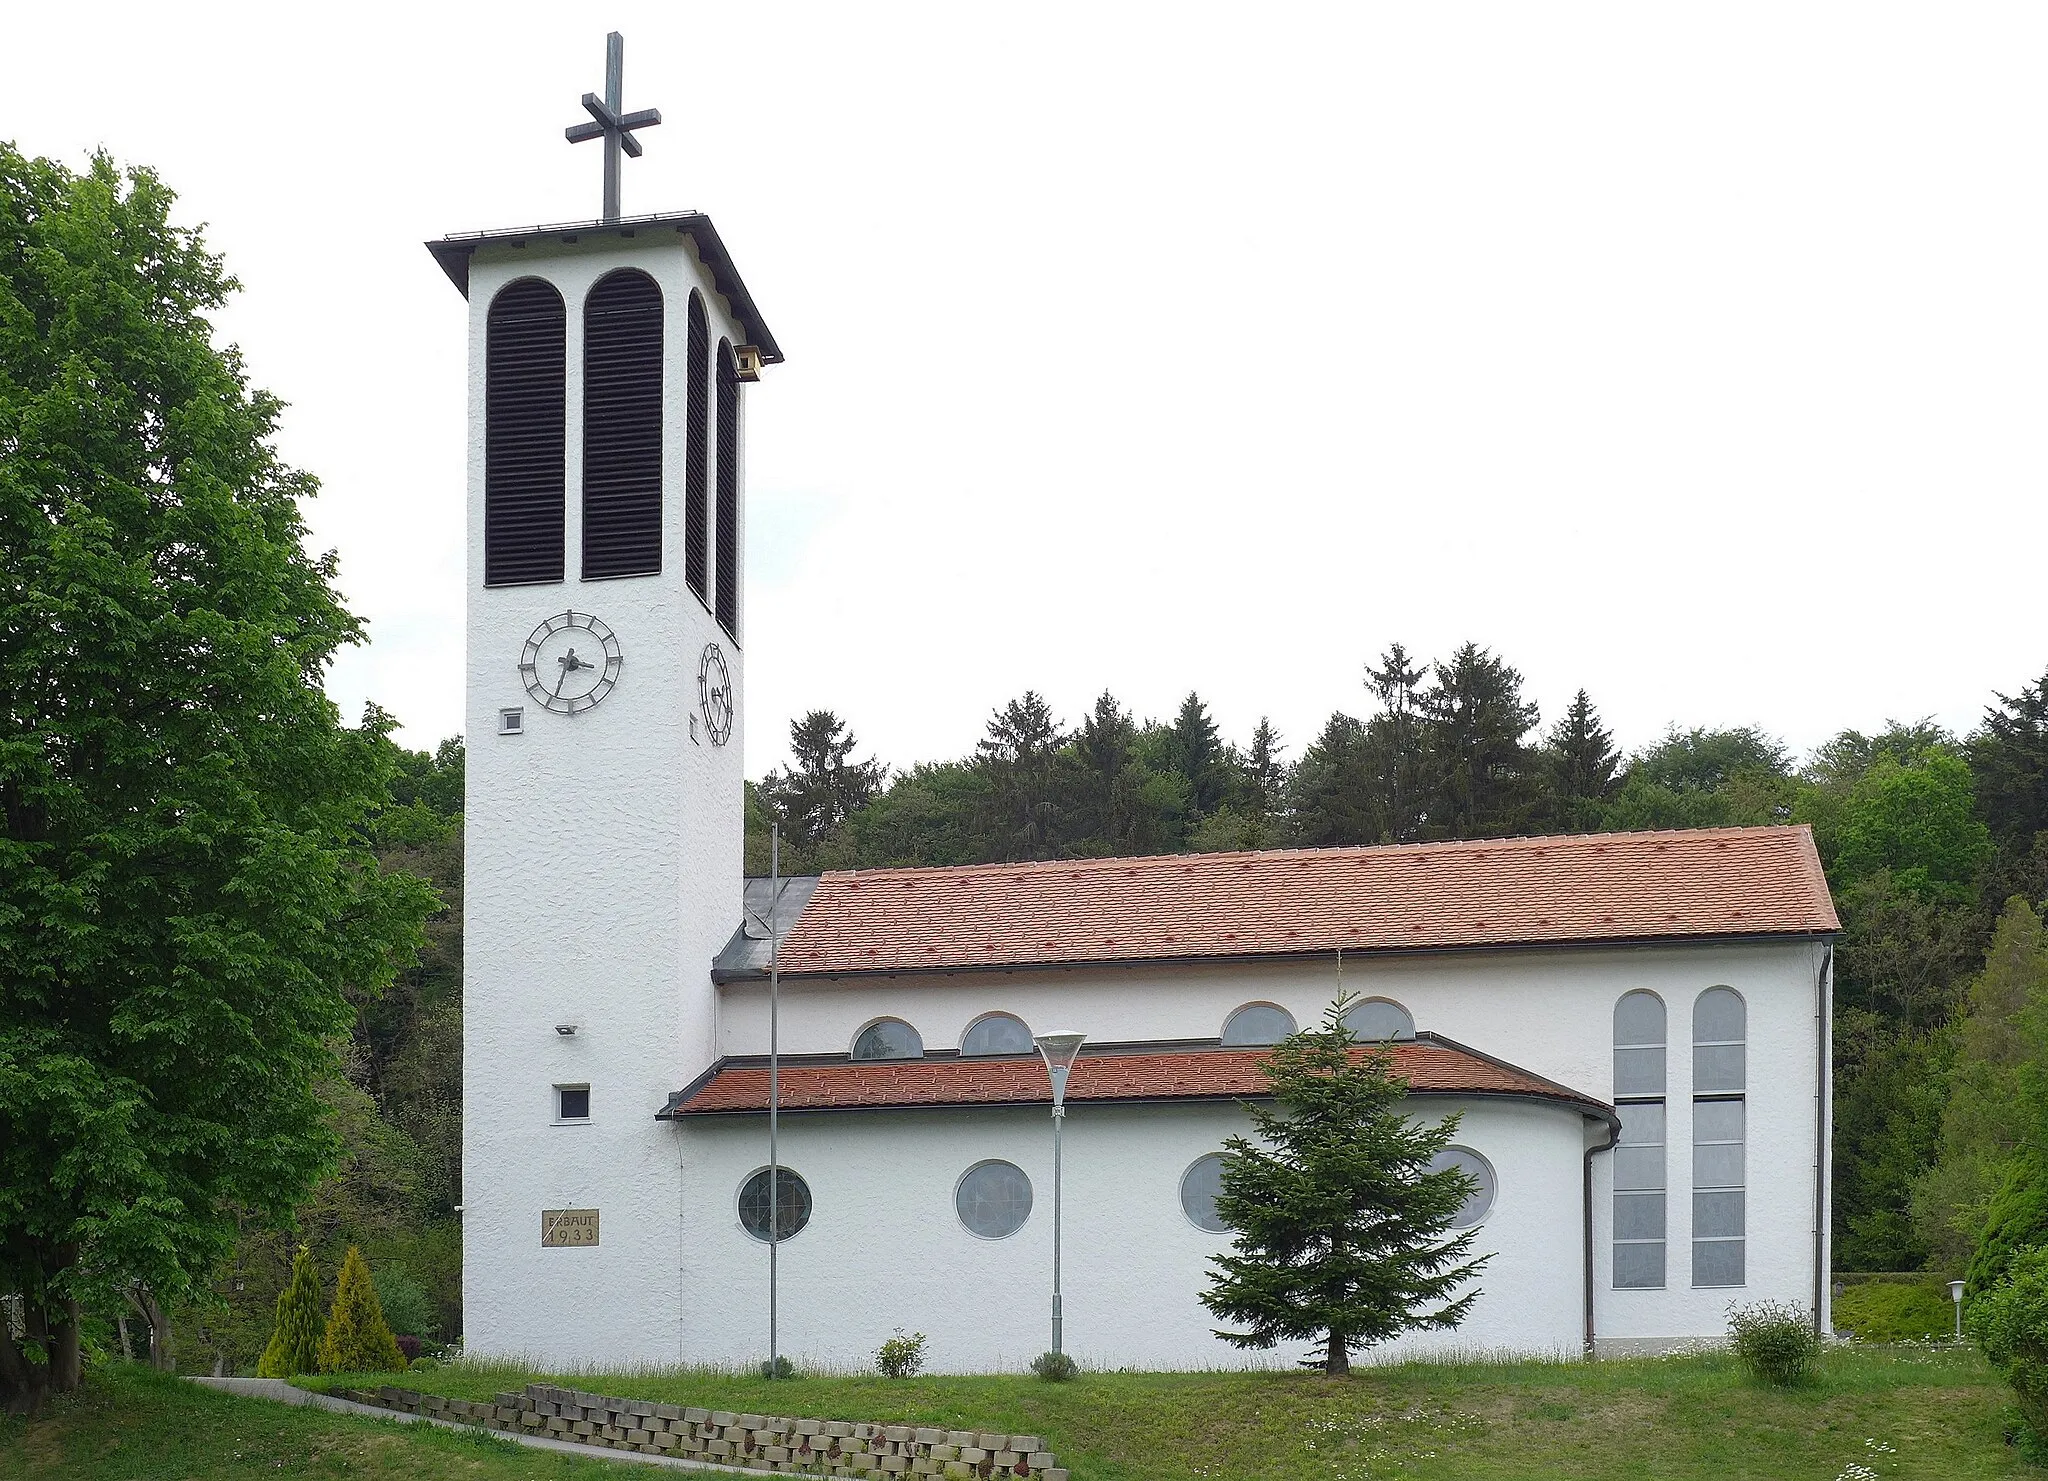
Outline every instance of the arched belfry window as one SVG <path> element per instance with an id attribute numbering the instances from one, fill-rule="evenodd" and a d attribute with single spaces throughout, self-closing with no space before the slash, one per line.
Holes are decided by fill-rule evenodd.
<path id="1" fill-rule="evenodd" d="M 701 294 L 693 290 L 688 303 L 685 447 L 685 576 L 691 589 L 708 604 L 710 597 L 708 547 L 711 450 L 711 388 L 712 360 L 709 325 Z"/>
<path id="2" fill-rule="evenodd" d="M 492 300 L 486 322 L 484 576 L 486 587 L 563 581 L 564 577 L 566 416 L 566 310 L 556 287 L 538 278 L 521 278 L 503 287 Z"/>
<path id="3" fill-rule="evenodd" d="M 586 297 L 584 310 L 582 575 L 585 580 L 657 574 L 662 564 L 662 466 L 663 300 L 659 286 L 643 271 L 622 268 L 601 278 Z"/>
<path id="4" fill-rule="evenodd" d="M 716 620 L 736 639 L 740 573 L 738 569 L 740 452 L 739 443 L 740 409 L 740 384 L 730 341 L 721 340 L 718 347 L 717 374 L 717 464 L 715 532 L 716 548 Z"/>
<path id="5" fill-rule="evenodd" d="M 1613 1283 L 1616 1288 L 1662 1288 L 1666 1285 L 1668 1208 L 1666 1066 L 1667 1015 L 1664 1001 L 1652 992 L 1637 990 L 1624 994 L 1616 1003 L 1613 1029 L 1614 1103 L 1621 1125 L 1613 1157 Z"/>
<path id="6" fill-rule="evenodd" d="M 1231 1014 L 1224 1025 L 1220 1038 L 1222 1045 L 1228 1047 L 1248 1047 L 1274 1044 L 1294 1033 L 1296 1026 L 1294 1019 L 1285 1009 L 1273 1004 L 1255 1002 L 1240 1007 Z"/>

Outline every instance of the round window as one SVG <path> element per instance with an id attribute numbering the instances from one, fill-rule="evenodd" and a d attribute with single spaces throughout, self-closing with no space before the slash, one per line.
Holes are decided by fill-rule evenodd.
<path id="1" fill-rule="evenodd" d="M 851 1058 L 862 1061 L 922 1058 L 924 1051 L 921 1036 L 908 1024 L 898 1019 L 884 1019 L 871 1024 L 859 1034 L 853 1047 Z"/>
<path id="2" fill-rule="evenodd" d="M 1451 1220 L 1450 1228 L 1465 1229 L 1477 1224 L 1486 1217 L 1496 1196 L 1497 1183 L 1493 1167 L 1483 1156 L 1467 1148 L 1453 1145 L 1438 1153 L 1430 1162 L 1428 1170 L 1435 1173 L 1452 1167 L 1467 1174 L 1477 1185 Z"/>
<path id="3" fill-rule="evenodd" d="M 786 1241 L 807 1226 L 813 1207 L 811 1193 L 803 1178 L 786 1168 L 774 1172 L 776 1242 Z M 750 1236 L 764 1243 L 770 1239 L 770 1191 L 771 1169 L 763 1168 L 750 1176 L 739 1191 L 738 1206 L 740 1222 Z"/>
<path id="4" fill-rule="evenodd" d="M 998 1240 L 1014 1233 L 1027 1221 L 1032 1205 L 1032 1189 L 1027 1176 L 1016 1166 L 1004 1161 L 987 1161 L 974 1166 L 962 1177 L 956 1189 L 956 1209 L 962 1225 L 975 1236 Z"/>
<path id="5" fill-rule="evenodd" d="M 1217 1212 L 1216 1201 L 1222 1190 L 1223 1155 L 1211 1153 L 1197 1159 L 1184 1173 L 1180 1187 L 1180 1197 L 1185 1216 L 1200 1230 L 1215 1233 L 1228 1232 L 1229 1227 Z"/>
<path id="6" fill-rule="evenodd" d="M 1230 1015 L 1221 1035 L 1221 1043 L 1226 1046 L 1259 1046 L 1275 1044 L 1295 1032 L 1295 1022 L 1286 1010 L 1271 1004 L 1255 1003 L 1240 1008 Z"/>
<path id="7" fill-rule="evenodd" d="M 979 1019 L 969 1027 L 962 1041 L 960 1053 L 964 1056 L 1031 1054 L 1035 1046 L 1029 1029 L 1021 1020 L 1009 1014 L 995 1013 Z"/>

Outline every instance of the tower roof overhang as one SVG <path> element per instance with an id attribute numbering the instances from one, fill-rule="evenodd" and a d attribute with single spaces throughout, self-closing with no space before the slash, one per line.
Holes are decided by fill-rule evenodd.
<path id="1" fill-rule="evenodd" d="M 424 244 L 452 282 L 467 298 L 471 259 L 479 249 L 573 246 L 584 241 L 608 237 L 623 239 L 672 232 L 690 237 L 704 266 L 711 272 L 715 288 L 730 303 L 733 315 L 765 363 L 782 363 L 785 358 L 744 283 L 708 214 L 687 211 L 624 217 L 618 220 L 562 223 L 456 234 Z"/>

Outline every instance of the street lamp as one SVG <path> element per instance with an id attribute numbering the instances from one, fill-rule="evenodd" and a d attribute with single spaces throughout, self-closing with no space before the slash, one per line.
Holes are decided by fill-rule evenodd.
<path id="1" fill-rule="evenodd" d="M 1959 1342 L 1963 1337 L 1962 1319 L 1962 1306 L 1967 1282 L 1960 1280 L 1955 1280 L 1948 1283 L 1948 1289 L 1954 1306 L 1955 1320 L 1955 1338 Z"/>
<path id="2" fill-rule="evenodd" d="M 1061 1290 L 1061 1222 L 1062 1216 L 1061 1133 L 1064 1116 L 1064 1102 L 1070 1071 L 1087 1036 L 1081 1032 L 1057 1031 L 1036 1035 L 1034 1041 L 1048 1069 L 1052 1093 L 1054 1175 L 1052 1329 L 1052 1350 L 1056 1355 L 1062 1352 L 1063 1324 Z"/>

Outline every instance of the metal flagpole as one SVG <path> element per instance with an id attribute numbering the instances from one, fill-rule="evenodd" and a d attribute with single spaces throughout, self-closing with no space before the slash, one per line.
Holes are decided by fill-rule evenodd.
<path id="1" fill-rule="evenodd" d="M 779 1376 L 778 1330 L 779 1168 L 778 1118 L 779 1104 L 779 823 L 771 823 L 771 893 L 768 912 L 771 946 L 769 1091 L 768 1112 L 770 1151 L 769 1191 L 769 1347 L 768 1376 L 771 1380 Z"/>

